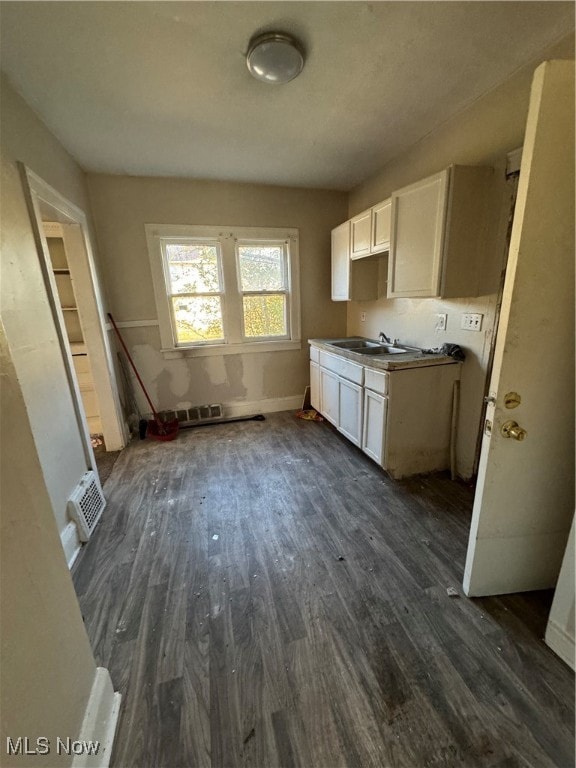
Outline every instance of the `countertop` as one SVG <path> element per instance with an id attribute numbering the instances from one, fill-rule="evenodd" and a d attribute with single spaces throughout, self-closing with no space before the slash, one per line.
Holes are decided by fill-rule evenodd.
<path id="1" fill-rule="evenodd" d="M 409 351 L 390 355 L 366 355 L 347 349 L 333 346 L 330 342 L 347 340 L 343 339 L 308 339 L 309 344 L 329 353 L 340 356 L 362 365 L 376 369 L 389 371 L 420 367 L 451 364 L 458 364 L 458 361 L 447 355 Z M 362 339 L 365 337 L 347 337 Z"/>

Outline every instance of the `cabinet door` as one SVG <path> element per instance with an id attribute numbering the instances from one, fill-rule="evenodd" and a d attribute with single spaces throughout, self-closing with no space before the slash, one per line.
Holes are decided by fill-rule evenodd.
<path id="1" fill-rule="evenodd" d="M 370 390 L 364 390 L 364 416 L 363 427 L 362 450 L 371 458 L 381 466 L 383 465 L 385 432 L 387 407 L 387 398 L 384 397 Z"/>
<path id="2" fill-rule="evenodd" d="M 445 220 L 448 192 L 449 168 L 437 174 L 392 194 L 392 223 L 388 283 L 388 297 L 431 297 L 440 295 L 441 260 L 443 252 Z"/>
<path id="3" fill-rule="evenodd" d="M 331 283 L 332 287 L 331 292 L 333 301 L 346 301 L 350 300 L 350 224 L 348 220 L 332 231 L 331 243 L 332 261 L 332 276 Z"/>
<path id="4" fill-rule="evenodd" d="M 312 408 L 321 413 L 320 384 L 320 369 L 318 364 L 311 361 L 310 364 L 310 400 Z"/>
<path id="5" fill-rule="evenodd" d="M 351 245 L 350 255 L 352 259 L 360 258 L 365 256 L 370 255 L 371 241 L 371 224 L 372 218 L 371 209 L 353 217 L 350 221 L 351 228 L 350 239 Z"/>
<path id="6" fill-rule="evenodd" d="M 341 379 L 339 381 L 339 408 L 338 429 L 354 444 L 360 447 L 362 438 L 363 387 L 348 381 Z"/>
<path id="7" fill-rule="evenodd" d="M 322 409 L 321 412 L 325 417 L 329 421 L 335 426 L 338 427 L 339 393 L 339 377 L 324 368 L 320 367 L 320 397 Z"/>
<path id="8" fill-rule="evenodd" d="M 378 253 L 389 250 L 390 246 L 391 224 L 391 198 L 377 205 L 372 208 L 371 245 L 371 253 Z"/>

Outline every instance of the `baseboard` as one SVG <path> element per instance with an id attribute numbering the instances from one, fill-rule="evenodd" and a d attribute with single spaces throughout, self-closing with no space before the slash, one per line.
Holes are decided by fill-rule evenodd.
<path id="1" fill-rule="evenodd" d="M 81 543 L 78 534 L 78 530 L 76 524 L 72 521 L 70 521 L 61 533 L 60 536 L 66 559 L 69 569 L 71 569 L 81 549 Z"/>
<path id="2" fill-rule="evenodd" d="M 545 635 L 545 643 L 573 670 L 575 670 L 575 639 L 565 631 L 565 629 L 552 620 L 549 620 Z"/>
<path id="3" fill-rule="evenodd" d="M 300 395 L 291 396 L 280 398 L 274 398 L 245 402 L 241 402 L 223 403 L 224 414 L 226 418 L 253 415 L 261 413 L 269 413 L 288 410 L 297 410 L 301 408 L 303 399 L 303 393 Z"/>
<path id="4" fill-rule="evenodd" d="M 72 768 L 108 768 L 110 762 L 121 702 L 121 695 L 114 692 L 108 669 L 97 667 L 89 700 L 86 709 L 78 741 L 83 742 L 98 742 L 98 750 L 96 755 L 80 754 L 75 756 L 72 763 Z"/>

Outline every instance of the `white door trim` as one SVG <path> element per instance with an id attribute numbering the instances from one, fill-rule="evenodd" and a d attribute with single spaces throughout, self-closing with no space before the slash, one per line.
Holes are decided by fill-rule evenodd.
<path id="1" fill-rule="evenodd" d="M 84 438 L 86 458 L 90 469 L 95 469 L 95 462 L 77 380 L 67 338 L 63 332 L 63 318 L 59 302 L 55 300 L 57 293 L 42 222 L 40 203 L 50 206 L 54 211 L 54 219 L 60 222 L 71 275 L 73 280 L 78 302 L 78 309 L 94 378 L 94 387 L 98 398 L 104 439 L 108 450 L 119 450 L 127 444 L 128 432 L 122 413 L 111 349 L 105 323 L 103 304 L 93 257 L 86 214 L 24 165 L 19 163 L 30 210 L 34 234 L 39 252 L 42 256 L 42 267 L 52 310 L 57 321 L 58 333 L 72 393 L 80 431 Z"/>

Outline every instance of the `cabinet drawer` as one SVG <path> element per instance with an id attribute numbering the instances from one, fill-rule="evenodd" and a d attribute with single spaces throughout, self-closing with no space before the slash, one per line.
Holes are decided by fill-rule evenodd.
<path id="1" fill-rule="evenodd" d="M 344 378 L 357 384 L 362 385 L 364 381 L 364 367 L 343 358 L 321 351 L 320 352 L 320 365 L 332 372 Z"/>
<path id="2" fill-rule="evenodd" d="M 388 394 L 388 380 L 389 374 L 381 371 L 370 368 L 365 368 L 365 388 L 373 391 L 383 396 Z"/>
<path id="3" fill-rule="evenodd" d="M 314 362 L 318 363 L 320 358 L 320 350 L 316 347 L 311 346 L 310 349 L 310 360 Z"/>

